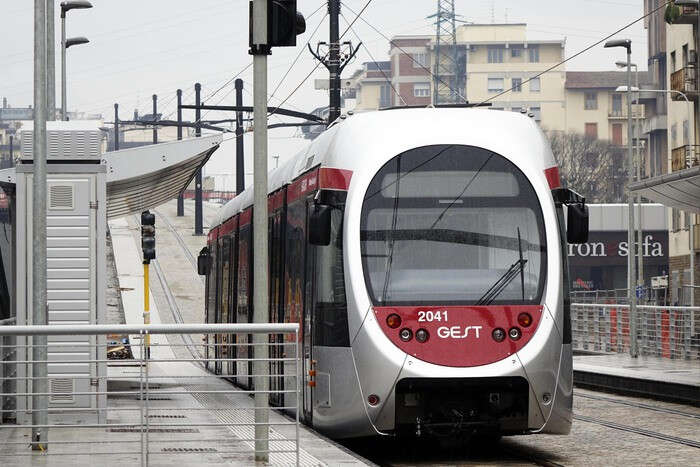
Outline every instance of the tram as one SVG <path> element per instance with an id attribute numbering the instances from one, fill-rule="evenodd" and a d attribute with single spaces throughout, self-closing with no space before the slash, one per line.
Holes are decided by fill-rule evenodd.
<path id="1" fill-rule="evenodd" d="M 567 245 L 587 240 L 588 216 L 584 198 L 561 186 L 556 163 L 546 138 L 535 122 L 525 115 L 480 108 L 388 109 L 342 117 L 305 149 L 269 175 L 269 322 L 299 322 L 303 369 L 301 418 L 308 424 L 333 438 L 379 435 L 416 436 L 506 435 L 534 433 L 567 434 L 570 430 L 572 418 L 572 362 Z M 248 189 L 224 206 L 201 254 L 200 274 L 206 274 L 206 322 L 252 322 L 252 189 Z M 251 357 L 250 338 L 218 335 L 207 348 L 207 359 Z M 250 364 L 214 361 L 207 367 L 244 388 L 252 387 Z M 283 366 L 271 369 L 271 390 L 295 387 L 294 377 Z M 272 405 L 293 406 L 294 402 L 271 394 Z M 278 336 L 278 342 L 294 341 L 294 336 Z"/>

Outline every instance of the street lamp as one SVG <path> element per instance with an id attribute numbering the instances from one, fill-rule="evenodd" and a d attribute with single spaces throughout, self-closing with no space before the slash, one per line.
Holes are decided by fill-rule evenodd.
<path id="1" fill-rule="evenodd" d="M 694 290 L 695 280 L 695 261 L 693 249 L 694 235 L 694 219 L 691 219 L 689 230 L 689 235 L 691 244 L 690 265 L 690 273 L 691 289 Z M 691 122 L 691 116 L 693 113 L 693 107 L 686 94 L 680 91 L 675 90 L 657 89 L 644 89 L 643 92 L 648 92 L 676 94 L 680 95 L 684 99 L 688 105 L 688 122 Z M 615 90 L 618 92 L 634 91 L 639 92 L 639 88 L 632 88 L 628 90 L 628 87 L 624 86 L 620 86 Z M 690 299 L 690 305 L 694 307 L 694 292 L 691 292 Z"/>
<path id="2" fill-rule="evenodd" d="M 636 152 L 637 167 L 636 168 L 636 177 L 638 181 L 641 180 L 641 167 L 642 161 L 640 147 L 641 134 L 640 123 L 640 115 L 635 115 L 635 122 Z M 637 209 L 637 223 L 638 227 L 637 234 L 637 244 L 641 245 L 643 241 L 643 211 L 641 203 L 641 195 L 637 195 L 636 199 Z M 643 252 L 640 248 L 637 255 L 637 283 L 640 287 L 644 285 Z M 634 69 L 635 75 L 636 98 L 635 103 L 639 105 L 640 94 L 639 91 L 639 82 L 638 67 L 634 62 L 629 65 Z M 626 68 L 627 63 L 622 61 L 616 61 L 615 63 L 618 68 Z"/>
<path id="3" fill-rule="evenodd" d="M 637 340 L 637 327 L 636 292 L 634 287 L 636 276 L 636 265 L 634 259 L 634 255 L 635 249 L 633 231 L 634 227 L 634 207 L 633 196 L 628 186 L 628 279 L 627 283 L 628 287 L 629 320 L 630 326 L 630 355 L 634 358 L 638 357 Z M 633 183 L 634 178 L 633 171 L 634 163 L 632 143 L 633 136 L 632 129 L 631 102 L 631 40 L 627 39 L 608 40 L 604 45 L 605 48 L 624 47 L 627 53 L 626 68 L 627 66 L 627 109 L 628 131 L 628 184 Z"/>
<path id="4" fill-rule="evenodd" d="M 67 121 L 67 97 L 66 74 L 66 50 L 73 45 L 77 45 L 84 44 L 89 42 L 85 37 L 78 37 L 66 39 L 66 29 L 65 24 L 67 12 L 73 9 L 89 9 L 93 6 L 89 1 L 77 0 L 72 1 L 65 1 L 60 4 L 61 10 L 61 27 L 62 61 L 62 94 L 61 117 L 63 121 Z"/>

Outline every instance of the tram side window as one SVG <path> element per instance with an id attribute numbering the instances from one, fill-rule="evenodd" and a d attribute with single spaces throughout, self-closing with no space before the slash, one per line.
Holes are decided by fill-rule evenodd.
<path id="1" fill-rule="evenodd" d="M 219 317 L 218 322 L 223 323 L 229 323 L 229 312 L 230 270 L 230 248 L 231 240 L 229 236 L 227 236 L 221 240 L 222 247 L 221 251 L 222 263 L 221 286 L 222 293 L 221 293 Z"/>
<path id="2" fill-rule="evenodd" d="M 12 213 L 14 210 L 14 196 L 8 196 L 0 188 L 0 259 L 2 264 L 0 264 L 0 319 L 7 319 L 13 315 L 11 308 L 11 295 L 14 288 L 12 267 L 14 243 L 14 238 L 12 226 L 13 218 Z"/>
<path id="3" fill-rule="evenodd" d="M 270 217 L 269 224 L 270 279 L 270 322 L 280 322 L 284 320 L 280 315 L 280 303 L 282 284 L 283 251 L 282 224 L 282 211 L 277 211 Z"/>
<path id="4" fill-rule="evenodd" d="M 342 240 L 343 222 L 343 211 L 339 207 L 331 212 L 331 243 L 327 246 L 315 246 L 315 256 L 316 270 L 314 276 L 315 280 L 314 335 L 314 345 L 337 347 L 350 347 L 349 337 L 345 288 Z"/>
<path id="5" fill-rule="evenodd" d="M 241 228 L 239 236 L 239 250 L 238 273 L 237 313 L 237 323 L 248 323 L 249 298 L 250 284 L 251 280 L 250 273 L 250 226 L 246 226 Z"/>
<path id="6" fill-rule="evenodd" d="M 207 277 L 207 294 L 208 298 L 207 303 L 207 323 L 216 323 L 216 306 L 218 279 L 218 267 L 217 242 L 215 241 L 210 244 L 210 260 L 211 262 L 209 270 L 209 274 Z"/>
<path id="7" fill-rule="evenodd" d="M 285 322 L 301 324 L 302 311 L 303 307 L 305 252 L 306 232 L 305 205 L 303 201 L 298 201 L 289 205 L 287 215 L 285 250 L 286 262 L 284 286 L 285 307 L 284 305 Z"/>

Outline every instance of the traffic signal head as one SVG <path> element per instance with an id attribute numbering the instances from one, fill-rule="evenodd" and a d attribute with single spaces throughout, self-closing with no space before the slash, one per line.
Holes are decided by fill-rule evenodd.
<path id="1" fill-rule="evenodd" d="M 155 246 L 156 248 L 155 231 L 155 215 L 145 210 L 141 215 L 141 229 L 143 260 L 147 263 L 156 258 L 156 253 Z"/>
<path id="2" fill-rule="evenodd" d="M 154 226 L 155 224 L 155 215 L 149 211 L 143 211 L 141 215 L 141 225 L 143 226 L 147 225 Z"/>
<path id="3" fill-rule="evenodd" d="M 296 46 L 296 36 L 305 32 L 306 28 L 305 19 L 302 14 L 297 11 L 297 0 L 268 0 L 267 5 L 267 44 L 254 44 L 253 37 L 253 1 L 250 2 L 250 16 L 249 25 L 251 54 L 269 54 L 270 47 L 277 47 Z"/>

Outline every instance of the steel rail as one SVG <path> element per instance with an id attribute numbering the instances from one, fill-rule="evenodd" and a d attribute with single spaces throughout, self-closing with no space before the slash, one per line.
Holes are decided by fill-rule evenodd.
<path id="1" fill-rule="evenodd" d="M 637 434 L 678 444 L 686 445 L 691 447 L 700 448 L 700 442 L 661 433 L 621 424 L 588 416 L 574 415 L 573 418 L 577 420 L 595 424 L 618 430 Z"/>
<path id="2" fill-rule="evenodd" d="M 631 401 L 601 396 L 597 396 L 586 394 L 582 394 L 575 392 L 575 397 L 581 397 L 594 400 L 602 401 L 644 409 L 692 418 L 700 419 L 700 413 L 692 413 L 674 409 L 657 406 Z"/>

